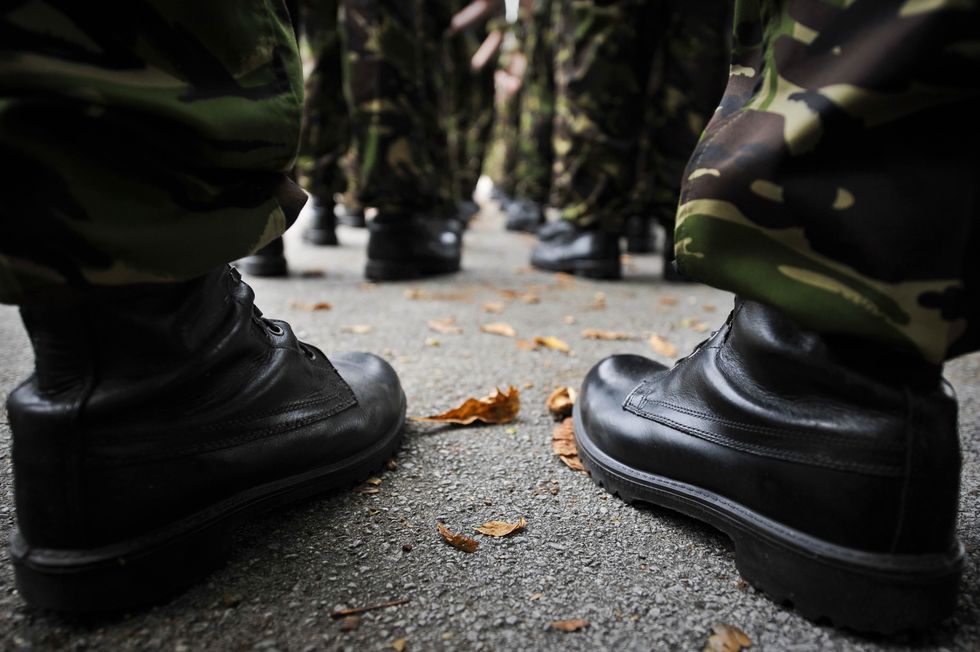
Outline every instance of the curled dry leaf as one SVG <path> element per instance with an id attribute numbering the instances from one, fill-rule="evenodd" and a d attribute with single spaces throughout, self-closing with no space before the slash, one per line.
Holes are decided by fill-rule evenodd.
<path id="1" fill-rule="evenodd" d="M 552 629 L 554 629 L 565 632 L 574 632 L 585 628 L 589 626 L 590 622 L 584 619 L 571 619 L 567 620 L 552 621 L 549 625 Z"/>
<path id="2" fill-rule="evenodd" d="M 557 426 L 553 432 L 552 444 L 554 453 L 570 468 L 576 471 L 586 472 L 579 458 L 574 437 L 573 421 L 570 417 L 565 419 Z"/>
<path id="3" fill-rule="evenodd" d="M 535 343 L 544 347 L 564 353 L 570 353 L 571 350 L 568 344 L 559 338 L 552 336 L 537 337 L 537 335 L 534 339 Z"/>
<path id="4" fill-rule="evenodd" d="M 498 314 L 503 312 L 505 308 L 505 304 L 498 302 L 487 302 L 483 304 L 482 309 L 484 312 L 492 314 Z"/>
<path id="5" fill-rule="evenodd" d="M 455 324 L 455 317 L 450 316 L 444 319 L 438 320 L 430 320 L 426 323 L 430 329 L 441 334 L 457 334 L 462 333 L 462 328 L 461 328 Z"/>
<path id="6" fill-rule="evenodd" d="M 503 521 L 490 521 L 474 529 L 479 533 L 498 538 L 505 537 L 524 529 L 526 525 L 526 520 L 521 516 L 516 523 L 510 523 Z"/>
<path id="7" fill-rule="evenodd" d="M 671 295 L 664 295 L 660 297 L 660 304 L 666 306 L 675 306 L 678 302 L 678 297 Z"/>
<path id="8" fill-rule="evenodd" d="M 474 553 L 479 546 L 479 542 L 463 535 L 452 533 L 443 523 L 437 523 L 438 532 L 446 543 L 458 549 L 468 553 Z"/>
<path id="9" fill-rule="evenodd" d="M 510 325 L 504 322 L 495 322 L 481 326 L 481 331 L 487 333 L 504 336 L 505 337 L 516 337 L 518 332 Z"/>
<path id="10" fill-rule="evenodd" d="M 582 336 L 587 339 L 614 341 L 626 341 L 636 339 L 631 333 L 618 332 L 598 329 L 586 329 L 582 331 Z"/>
<path id="11" fill-rule="evenodd" d="M 312 312 L 317 311 L 324 311 L 332 309 L 332 304 L 324 301 L 316 302 L 294 302 L 291 303 L 291 307 L 301 310 Z"/>
<path id="12" fill-rule="evenodd" d="M 553 391 L 546 400 L 546 407 L 556 421 L 561 421 L 571 416 L 573 407 L 577 396 L 576 392 L 572 387 L 564 386 Z"/>
<path id="13" fill-rule="evenodd" d="M 404 652 L 407 647 L 407 638 L 400 638 L 394 640 L 391 645 L 392 649 L 396 652 Z"/>
<path id="14" fill-rule="evenodd" d="M 367 334 L 373 332 L 373 326 L 369 325 L 360 324 L 358 325 L 348 325 L 342 326 L 341 331 L 354 334 Z"/>
<path id="15" fill-rule="evenodd" d="M 663 356 L 672 358 L 677 356 L 678 352 L 676 347 L 659 334 L 652 334 L 649 340 L 649 344 L 654 351 Z"/>
<path id="16" fill-rule="evenodd" d="M 414 419 L 418 421 L 448 423 L 463 425 L 469 425 L 477 421 L 488 424 L 503 424 L 512 422 L 516 417 L 520 408 L 519 390 L 511 385 L 506 393 L 497 388 L 487 397 L 482 399 L 470 398 L 458 407 L 442 414 Z"/>
<path id="17" fill-rule="evenodd" d="M 752 643 L 751 639 L 739 628 L 728 624 L 720 623 L 713 626 L 713 633 L 709 638 L 702 652 L 738 652 L 743 649 L 751 647 Z"/>

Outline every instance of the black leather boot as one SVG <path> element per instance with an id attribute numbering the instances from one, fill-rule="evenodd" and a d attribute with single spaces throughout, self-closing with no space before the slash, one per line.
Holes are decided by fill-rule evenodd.
<path id="1" fill-rule="evenodd" d="M 533 233 L 546 221 L 543 209 L 539 203 L 526 199 L 515 199 L 505 206 L 506 218 L 505 229 L 511 231 L 519 231 Z"/>
<path id="2" fill-rule="evenodd" d="M 791 601 L 803 615 L 859 630 L 885 633 L 927 626 L 948 616 L 955 607 L 963 552 L 955 537 L 960 465 L 956 398 L 937 370 L 865 344 L 837 342 L 800 329 L 780 311 L 757 303 L 740 302 L 723 327 L 671 369 L 637 355 L 612 356 L 589 372 L 573 415 L 580 457 L 596 482 L 629 501 L 647 502 L 676 510 L 720 528 L 734 540 L 737 565 L 744 578 L 780 601 Z"/>
<path id="3" fill-rule="evenodd" d="M 654 221 L 652 217 L 641 215 L 633 215 L 627 219 L 625 231 L 625 236 L 627 244 L 626 251 L 630 253 L 640 254 L 645 253 L 651 253 L 655 251 L 657 244 L 657 240 L 654 225 Z"/>
<path id="4" fill-rule="evenodd" d="M 337 203 L 334 207 L 334 214 L 338 222 L 342 225 L 357 228 L 366 228 L 367 224 L 363 209 L 358 209 L 350 208 L 341 203 Z"/>
<path id="5" fill-rule="evenodd" d="M 36 353 L 36 373 L 10 395 L 7 405 L 13 436 L 13 461 L 18 525 L 9 542 L 19 590 L 30 605 L 69 612 L 126 610 L 159 601 L 193 583 L 220 564 L 231 543 L 233 527 L 258 513 L 328 490 L 348 488 L 381 466 L 400 445 L 406 401 L 395 372 L 381 359 L 361 352 L 327 357 L 314 346 L 297 341 L 287 323 L 265 319 L 253 304 L 253 292 L 230 268 L 184 284 L 119 291 L 72 306 L 22 308 L 22 315 Z"/>
<path id="6" fill-rule="evenodd" d="M 288 276 L 288 268 L 287 261 L 284 255 L 284 246 L 283 241 L 280 236 L 251 255 L 234 262 L 234 266 L 249 275 L 263 277 L 283 277 Z"/>
<path id="7" fill-rule="evenodd" d="M 373 281 L 404 280 L 460 271 L 462 242 L 462 225 L 455 219 L 418 215 L 396 218 L 380 214 L 369 225 L 369 235 L 365 273 L 366 278 Z"/>
<path id="8" fill-rule="evenodd" d="M 336 223 L 337 219 L 334 212 L 334 207 L 325 205 L 320 199 L 313 197 L 310 209 L 311 214 L 309 224 L 302 234 L 303 239 L 311 244 L 321 246 L 338 246 L 339 242 L 336 233 Z"/>
<path id="9" fill-rule="evenodd" d="M 621 269 L 619 235 L 598 230 L 583 230 L 566 220 L 561 220 L 545 226 L 538 230 L 539 241 L 531 253 L 531 265 L 537 268 L 549 271 L 570 273 L 592 278 L 605 279 L 619 279 L 622 274 Z"/>

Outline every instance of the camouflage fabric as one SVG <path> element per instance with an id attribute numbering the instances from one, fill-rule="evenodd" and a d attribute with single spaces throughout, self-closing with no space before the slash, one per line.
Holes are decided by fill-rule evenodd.
<path id="1" fill-rule="evenodd" d="M 256 249 L 278 236 L 297 214 L 306 197 L 288 178 L 297 149 L 302 93 L 301 71 L 294 35 L 282 2 L 255 0 L 231 13 L 225 4 L 168 0 L 135 0 L 113 4 L 112 11 L 98 11 L 73 0 L 11 0 L 0 7 L 0 158 L 4 163 L 4 201 L 0 203 L 0 302 L 15 303 L 57 299 L 91 287 L 174 281 L 195 277 Z"/>
<path id="2" fill-rule="evenodd" d="M 314 65 L 307 76 L 300 153 L 297 166 L 306 187 L 312 195 L 330 203 L 335 194 L 346 193 L 348 181 L 345 171 L 349 174 L 353 170 L 349 158 L 350 128 L 347 105 L 343 91 L 342 64 L 342 51 L 338 30 L 339 0 L 303 0 L 300 7 L 300 30 L 313 56 Z"/>
<path id="3" fill-rule="evenodd" d="M 555 49 L 554 10 L 556 3 L 551 0 L 533 0 L 531 10 L 522 16 L 525 27 L 523 50 L 529 62 L 520 99 L 519 119 L 517 139 L 518 157 L 516 168 L 515 196 L 546 205 L 550 192 L 553 159 L 552 136 L 552 125 L 554 118 L 554 69 Z"/>
<path id="4" fill-rule="evenodd" d="M 340 23 L 346 51 L 346 89 L 356 161 L 355 180 L 360 205 L 378 208 L 379 215 L 396 219 L 415 213 L 448 213 L 453 210 L 453 180 L 449 168 L 448 138 L 440 115 L 447 78 L 443 61 L 443 33 L 450 19 L 448 4 L 441 2 L 382 0 L 341 0 Z"/>
<path id="5" fill-rule="evenodd" d="M 493 123 L 482 172 L 493 181 L 494 185 L 510 197 L 514 196 L 517 182 L 516 169 L 520 154 L 518 146 L 521 98 L 522 88 L 515 94 L 508 94 L 502 91 L 499 84 L 495 84 L 493 108 Z M 520 24 L 508 26 L 502 18 L 491 22 L 492 28 L 503 30 L 506 34 L 500 55 L 497 60 L 497 70 L 502 72 L 510 69 L 514 56 L 524 56 L 519 47 L 522 37 L 520 33 Z"/>
<path id="6" fill-rule="evenodd" d="M 980 103 L 980 3 L 976 0 L 886 0 L 820 1 L 743 0 L 737 3 L 733 67 L 724 100 L 687 167 L 675 234 L 677 259 L 682 272 L 715 286 L 784 309 L 802 325 L 818 331 L 873 340 L 911 353 L 933 363 L 980 346 L 977 180 L 980 176 L 977 156 Z"/>
<path id="7" fill-rule="evenodd" d="M 652 35 L 662 45 L 656 50 L 649 74 L 645 104 L 646 109 L 640 134 L 637 169 L 629 213 L 657 217 L 672 228 L 678 202 L 683 173 L 692 152 L 721 99 L 728 75 L 730 56 L 731 7 L 729 0 L 676 0 L 661 3 L 662 10 L 657 22 L 658 32 Z"/>

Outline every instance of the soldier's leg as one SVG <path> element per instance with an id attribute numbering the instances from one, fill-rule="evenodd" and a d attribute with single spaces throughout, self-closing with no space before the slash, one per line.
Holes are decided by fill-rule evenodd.
<path id="1" fill-rule="evenodd" d="M 399 441 L 405 400 L 394 372 L 382 360 L 363 354 L 332 356 L 332 365 L 317 348 L 297 341 L 286 322 L 268 320 L 254 307 L 252 291 L 224 264 L 277 237 L 306 200 L 288 177 L 297 146 L 302 92 L 298 53 L 282 2 L 256 1 L 246 8 L 221 3 L 132 0 L 97 13 L 84 3 L 52 0 L 44 3 L 7 3 L 0 11 L 0 153 L 5 167 L 4 200 L 0 205 L 0 301 L 18 303 L 35 352 L 35 373 L 8 397 L 18 526 L 9 539 L 19 593 L 33 606 L 74 612 L 130 609 L 160 600 L 207 574 L 229 550 L 234 525 L 258 511 L 353 482 L 384 462 Z"/>
<path id="2" fill-rule="evenodd" d="M 577 273 L 603 278 L 620 277 L 619 242 L 636 173 L 638 135 L 642 124 L 645 95 L 653 53 L 663 31 L 662 5 L 638 0 L 599 2 L 592 0 L 560 0 L 556 67 L 557 93 L 554 129 L 555 160 L 550 201 L 561 210 L 563 221 L 544 229 L 530 262 L 539 268 Z"/>
<path id="3" fill-rule="evenodd" d="M 502 32 L 504 36 L 494 75 L 493 114 L 491 132 L 482 172 L 493 181 L 493 199 L 505 206 L 514 198 L 516 179 L 515 170 L 519 156 L 518 147 L 518 134 L 520 103 L 524 73 L 523 28 L 521 24 L 510 25 L 502 18 L 491 21 L 491 28 Z"/>
<path id="4" fill-rule="evenodd" d="M 861 630 L 888 632 L 931 625 L 953 612 L 964 555 L 955 535 L 960 464 L 955 395 L 940 374 L 943 359 L 978 348 L 977 163 L 980 99 L 980 3 L 886 3 L 872 0 L 838 3 L 745 0 L 736 6 L 735 59 L 725 97 L 686 169 L 676 233 L 678 262 L 688 275 L 744 296 L 720 331 L 670 369 L 638 356 L 618 356 L 602 362 L 589 375 L 576 406 L 576 434 L 580 453 L 595 479 L 623 496 L 679 509 L 725 530 L 735 541 L 736 564 L 746 578 L 779 600 L 791 600 L 804 615 Z"/>
<path id="5" fill-rule="evenodd" d="M 366 273 L 373 280 L 389 280 L 458 271 L 460 260 L 460 235 L 456 224 L 450 172 L 448 168 L 448 140 L 440 116 L 441 97 L 439 89 L 444 80 L 439 39 L 448 22 L 448 13 L 418 0 L 400 2 L 393 0 L 343 0 L 341 22 L 347 49 L 347 95 L 350 108 L 352 137 L 356 142 L 359 204 L 377 209 L 377 218 L 371 222 Z"/>

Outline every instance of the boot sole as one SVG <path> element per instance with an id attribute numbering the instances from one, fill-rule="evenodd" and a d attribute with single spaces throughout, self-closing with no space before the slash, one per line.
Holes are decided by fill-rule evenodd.
<path id="1" fill-rule="evenodd" d="M 617 260 L 599 259 L 578 259 L 555 265 L 542 264 L 532 261 L 532 266 L 547 271 L 568 273 L 588 278 L 601 279 L 622 279 L 621 263 Z"/>
<path id="2" fill-rule="evenodd" d="M 804 617 L 863 632 L 886 634 L 925 628 L 941 621 L 955 610 L 964 556 L 962 545 L 946 554 L 910 555 L 871 553 L 834 544 L 797 531 L 713 492 L 629 467 L 602 453 L 589 439 L 576 409 L 574 423 L 579 456 L 596 483 L 629 504 L 644 503 L 666 508 L 705 522 L 726 534 L 734 542 L 736 566 L 743 578 L 781 604 L 791 604 Z"/>
<path id="3" fill-rule="evenodd" d="M 430 276 L 454 273 L 460 271 L 461 267 L 460 261 L 416 260 L 406 260 L 402 261 L 374 259 L 369 259 L 365 267 L 365 277 L 372 281 L 390 281 L 415 279 Z"/>
<path id="4" fill-rule="evenodd" d="M 32 548 L 15 529 L 9 544 L 17 588 L 27 602 L 35 607 L 66 613 L 87 614 L 127 611 L 160 603 L 198 582 L 225 562 L 230 552 L 236 528 L 264 512 L 320 494 L 351 488 L 364 480 L 388 461 L 401 445 L 405 420 L 403 396 L 401 419 L 379 444 L 353 458 L 252 489 L 146 535 L 94 549 L 76 550 Z"/>

